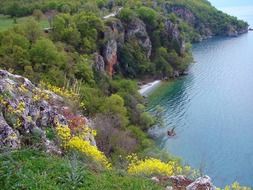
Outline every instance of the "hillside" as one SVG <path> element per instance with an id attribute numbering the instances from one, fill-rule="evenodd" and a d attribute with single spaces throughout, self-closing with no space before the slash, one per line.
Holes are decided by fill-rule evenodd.
<path id="1" fill-rule="evenodd" d="M 164 79 L 175 78 L 187 73 L 188 66 L 193 60 L 191 53 L 191 43 L 198 42 L 216 36 L 225 36 L 234 37 L 248 31 L 248 24 L 217 10 L 207 0 L 126 0 L 82 0 L 76 1 L 54 0 L 1 0 L 0 14 L 5 15 L 0 18 L 8 19 L 8 27 L 5 21 L 0 31 L 0 83 L 0 148 L 2 153 L 0 159 L 0 171 L 4 171 L 4 175 L 0 179 L 0 185 L 7 189 L 15 189 L 19 182 L 11 181 L 8 185 L 8 179 L 16 177 L 21 180 L 21 173 L 15 174 L 16 170 L 24 174 L 27 179 L 33 176 L 35 171 L 39 171 L 36 180 L 38 184 L 33 180 L 23 180 L 25 188 L 36 189 L 51 189 L 51 185 L 60 190 L 64 183 L 54 176 L 50 178 L 52 183 L 46 184 L 47 178 L 42 171 L 60 173 L 55 167 L 63 170 L 69 179 L 76 180 L 77 186 L 72 189 L 82 189 L 84 184 L 93 183 L 98 179 L 106 183 L 95 188 L 94 184 L 90 184 L 89 189 L 103 188 L 110 189 L 115 188 L 105 182 L 112 176 L 108 183 L 114 183 L 116 189 L 163 189 L 167 186 L 177 188 L 178 181 L 183 180 L 184 188 L 192 189 L 204 181 L 211 188 L 215 188 L 208 176 L 201 177 L 199 172 L 183 164 L 179 159 L 159 150 L 147 132 L 150 127 L 161 124 L 160 113 L 156 113 L 152 116 L 145 110 L 145 100 L 138 92 L 138 85 L 144 81 L 156 79 Z M 68 156 L 73 154 L 78 155 L 78 165 L 87 164 L 88 179 L 79 185 L 79 179 L 87 175 L 71 173 Z M 28 167 L 15 168 L 8 174 L 6 170 L 11 164 L 8 159 L 15 162 L 15 166 L 24 162 Z M 29 161 L 30 156 L 42 161 L 40 162 Z M 52 161 L 54 163 L 52 167 L 47 164 Z M 123 180 L 122 184 L 117 184 L 118 180 Z M 151 182 L 151 177 L 156 183 Z M 51 155 L 47 159 L 45 155 Z"/>

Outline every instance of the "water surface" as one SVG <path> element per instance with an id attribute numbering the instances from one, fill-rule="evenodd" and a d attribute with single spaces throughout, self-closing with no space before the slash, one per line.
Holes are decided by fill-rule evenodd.
<path id="1" fill-rule="evenodd" d="M 212 177 L 216 185 L 221 186 L 237 181 L 244 185 L 253 186 L 253 31 L 236 38 L 217 38 L 194 45 L 193 52 L 196 63 L 191 66 L 189 75 L 161 87 L 150 96 L 150 110 L 154 111 L 159 104 L 163 109 L 163 118 L 165 122 L 165 127 L 155 131 L 157 138 L 157 143 L 164 149 L 174 154 L 183 158 L 185 162 L 196 168 L 199 168 Z M 176 127 L 177 137 L 169 139 L 166 134 L 167 128 Z M 253 21 L 253 15 L 248 14 L 244 17 L 249 22 Z"/>

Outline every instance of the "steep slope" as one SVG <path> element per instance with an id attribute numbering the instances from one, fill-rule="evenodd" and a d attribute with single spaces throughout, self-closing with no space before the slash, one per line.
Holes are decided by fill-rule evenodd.
<path id="1" fill-rule="evenodd" d="M 19 149 L 23 146 L 29 145 L 33 146 L 32 137 L 37 137 L 38 143 L 42 144 L 48 152 L 51 152 L 61 154 L 61 150 L 59 144 L 57 141 L 57 127 L 63 128 L 74 127 L 79 124 L 88 126 L 87 119 L 73 110 L 73 101 L 68 103 L 64 98 L 50 91 L 38 88 L 27 79 L 21 76 L 12 74 L 4 70 L 0 70 L 0 149 Z M 93 145 L 96 144 L 92 133 L 87 133 L 84 138 Z M 75 96 L 74 94 L 70 94 L 71 96 Z"/>

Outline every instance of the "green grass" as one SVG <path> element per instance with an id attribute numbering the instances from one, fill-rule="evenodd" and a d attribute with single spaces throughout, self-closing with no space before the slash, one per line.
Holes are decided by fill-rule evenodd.
<path id="1" fill-rule="evenodd" d="M 86 190 L 162 190 L 162 187 L 158 186 L 149 180 L 149 179 L 127 175 L 125 172 L 109 171 L 97 172 L 90 170 L 84 162 L 77 159 L 62 158 L 54 156 L 50 156 L 42 152 L 31 150 L 21 150 L 10 153 L 4 153 L 0 154 L 0 184 L 1 190 L 23 189 L 28 190 L 67 190 L 71 189 Z"/>
<path id="2" fill-rule="evenodd" d="M 8 16 L 4 15 L 0 15 L 0 32 L 3 31 L 7 30 L 15 25 L 14 20 L 14 19 Z M 49 27 L 49 24 L 47 19 L 45 18 L 43 18 L 40 22 L 41 27 L 44 28 Z M 17 23 L 21 23 L 26 21 L 29 17 L 32 17 L 31 16 L 19 18 L 16 19 Z"/>

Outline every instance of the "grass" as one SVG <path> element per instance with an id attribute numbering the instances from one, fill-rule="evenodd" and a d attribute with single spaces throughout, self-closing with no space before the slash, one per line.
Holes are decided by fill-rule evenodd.
<path id="1" fill-rule="evenodd" d="M 14 19 L 6 15 L 0 15 L 0 32 L 3 31 L 7 30 L 15 25 L 14 20 Z M 40 22 L 41 27 L 44 28 L 49 27 L 49 24 L 47 19 L 45 18 L 43 18 Z M 18 18 L 16 19 L 17 23 L 21 23 L 26 21 L 27 19 L 31 17 L 32 16 L 27 16 L 29 17 L 24 17 Z"/>
<path id="2" fill-rule="evenodd" d="M 163 188 L 155 184 L 150 179 L 127 175 L 125 172 L 109 171 L 97 172 L 88 168 L 84 162 L 76 159 L 63 158 L 54 156 L 50 156 L 42 152 L 34 150 L 29 150 L 21 150 L 8 153 L 4 153 L 0 154 L 0 184 L 1 190 L 23 189 L 28 190 L 67 190 L 71 189 L 86 190 L 137 190 L 160 190 Z"/>

